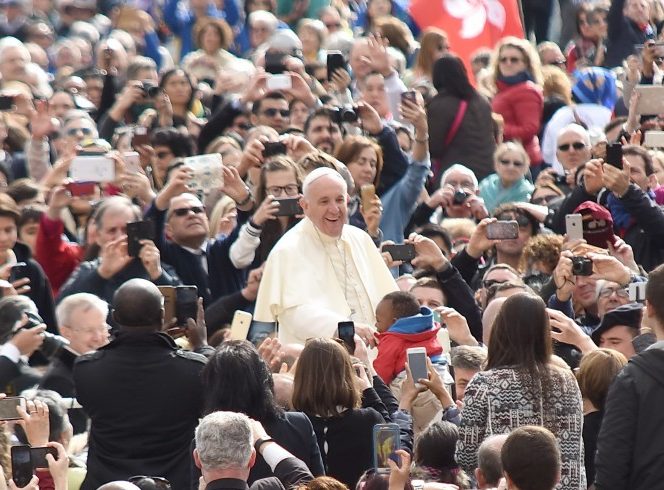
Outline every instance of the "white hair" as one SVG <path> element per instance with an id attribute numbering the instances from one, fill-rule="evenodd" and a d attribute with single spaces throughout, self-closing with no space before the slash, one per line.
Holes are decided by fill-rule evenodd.
<path id="1" fill-rule="evenodd" d="M 568 132 L 575 133 L 581 137 L 586 145 L 590 147 L 591 141 L 589 132 L 585 128 L 580 125 L 576 123 L 572 123 L 563 127 L 558 133 L 556 140 L 557 142 L 561 136 Z"/>
<path id="2" fill-rule="evenodd" d="M 14 48 L 18 48 L 21 52 L 23 57 L 26 62 L 30 62 L 30 56 L 29 52 L 22 41 L 14 37 L 8 36 L 0 39 L 0 62 L 4 62 L 4 57 L 6 49 Z"/>
<path id="3" fill-rule="evenodd" d="M 478 190 L 479 184 L 477 178 L 472 170 L 465 166 L 461 164 L 454 164 L 445 171 L 441 177 L 441 186 L 444 184 L 449 174 L 455 171 L 461 172 L 466 174 L 471 177 L 473 182 L 474 190 Z"/>
<path id="4" fill-rule="evenodd" d="M 78 293 L 65 297 L 56 308 L 56 317 L 59 325 L 71 326 L 74 315 L 81 313 L 85 313 L 92 309 L 97 309 L 106 319 L 109 309 L 108 304 L 97 296 L 89 293 Z"/>
<path id="5" fill-rule="evenodd" d="M 252 453 L 253 439 L 250 419 L 245 414 L 223 411 L 218 411 L 205 416 L 201 421 L 195 432 L 196 449 L 203 469 L 210 470 L 247 469 Z"/>
<path id="6" fill-rule="evenodd" d="M 347 184 L 345 180 L 340 173 L 333 169 L 326 167 L 322 167 L 314 170 L 310 173 L 307 176 L 304 180 L 302 188 L 303 190 L 303 195 L 307 198 L 310 185 L 319 179 L 328 176 L 335 179 L 342 184 L 345 193 L 348 189 Z"/>
<path id="7" fill-rule="evenodd" d="M 267 24 L 268 28 L 273 32 L 277 29 L 279 21 L 275 15 L 270 12 L 263 10 L 259 10 L 253 12 L 249 14 L 248 21 L 250 26 L 260 22 Z"/>

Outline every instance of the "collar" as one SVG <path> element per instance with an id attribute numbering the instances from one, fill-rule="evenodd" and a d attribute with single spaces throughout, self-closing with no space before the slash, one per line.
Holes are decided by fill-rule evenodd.
<path id="1" fill-rule="evenodd" d="M 309 218 L 305 217 L 302 221 L 303 225 L 308 232 L 316 237 L 319 237 L 321 242 L 325 245 L 335 245 L 339 241 L 344 241 L 344 231 L 348 225 L 344 225 L 341 236 L 339 237 L 334 237 L 327 235 L 318 229 Z"/>
<path id="2" fill-rule="evenodd" d="M 230 478 L 223 478 L 221 479 L 213 480 L 206 485 L 206 490 L 225 489 L 244 490 L 248 490 L 249 487 L 246 481 L 240 479 Z"/>
<path id="3" fill-rule="evenodd" d="M 179 348 L 173 339 L 167 334 L 163 332 L 133 332 L 126 330 L 120 330 L 116 335 L 115 339 L 108 344 L 100 348 L 99 351 L 103 350 L 112 349 L 119 346 L 132 345 L 152 345 L 169 348 L 176 351 Z"/>
<path id="4" fill-rule="evenodd" d="M 208 242 L 207 240 L 204 240 L 200 247 L 196 248 L 196 249 L 180 245 L 182 246 L 180 247 L 187 251 L 194 255 L 206 255 Z"/>

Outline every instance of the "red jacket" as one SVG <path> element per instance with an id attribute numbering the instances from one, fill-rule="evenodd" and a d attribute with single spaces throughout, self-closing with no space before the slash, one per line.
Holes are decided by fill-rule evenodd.
<path id="1" fill-rule="evenodd" d="M 35 249 L 35 258 L 42 267 L 51 284 L 53 295 L 57 295 L 59 289 L 65 282 L 83 259 L 84 249 L 80 244 L 63 242 L 64 223 L 60 220 L 52 220 L 44 213 L 41 218 Z"/>
<path id="2" fill-rule="evenodd" d="M 406 349 L 414 347 L 425 347 L 429 357 L 441 355 L 443 350 L 437 339 L 437 334 L 441 327 L 437 326 L 429 330 L 419 333 L 399 333 L 391 331 L 376 334 L 378 341 L 378 351 L 377 358 L 373 361 L 374 368 L 385 384 L 389 385 L 396 376 L 405 369 L 406 357 Z"/>
<path id="3" fill-rule="evenodd" d="M 507 84 L 497 81 L 498 91 L 492 101 L 492 111 L 501 115 L 504 119 L 504 141 L 516 140 L 522 143 L 531 161 L 531 165 L 536 165 L 542 163 L 542 158 L 538 136 L 542 119 L 543 105 L 542 89 L 532 82 L 528 81 L 512 85 Z"/>

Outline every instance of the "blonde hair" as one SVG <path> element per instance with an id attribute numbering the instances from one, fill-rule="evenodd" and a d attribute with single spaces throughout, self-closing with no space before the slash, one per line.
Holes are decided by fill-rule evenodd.
<path id="1" fill-rule="evenodd" d="M 215 238 L 218 224 L 222 218 L 228 215 L 228 214 L 236 209 L 236 203 L 233 199 L 228 196 L 224 196 L 218 200 L 213 209 L 211 213 L 210 218 L 209 234 L 210 238 Z"/>
<path id="2" fill-rule="evenodd" d="M 525 164 L 525 168 L 528 169 L 530 164 L 530 160 L 527 153 L 521 143 L 517 142 L 509 141 L 510 142 L 505 142 L 498 145 L 494 153 L 494 165 L 506 152 L 515 152 L 519 154 L 523 160 Z"/>
<path id="3" fill-rule="evenodd" d="M 570 79 L 564 71 L 557 67 L 552 65 L 546 65 L 542 67 L 543 83 L 543 94 L 545 97 L 553 95 L 558 95 L 568 104 L 572 104 L 572 87 Z"/>
<path id="4" fill-rule="evenodd" d="M 504 48 L 512 48 L 521 52 L 524 58 L 526 69 L 530 74 L 537 85 L 542 85 L 542 79 L 541 64 L 538 53 L 529 41 L 510 36 L 501 39 L 496 45 L 494 49 L 490 69 L 492 74 L 491 81 L 492 87 L 495 92 L 495 84 L 500 75 L 499 60 L 501 53 Z"/>

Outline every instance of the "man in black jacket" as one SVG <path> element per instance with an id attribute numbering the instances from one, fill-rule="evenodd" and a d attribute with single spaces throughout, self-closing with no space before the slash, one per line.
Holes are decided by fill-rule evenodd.
<path id="1" fill-rule="evenodd" d="M 188 488 L 190 459 L 189 446 L 202 409 L 203 393 L 201 374 L 206 362 L 205 356 L 179 349 L 172 339 L 162 331 L 164 318 L 163 297 L 155 285 L 143 279 L 132 279 L 119 288 L 113 299 L 113 318 L 120 328 L 117 338 L 97 351 L 79 357 L 74 366 L 74 381 L 77 398 L 91 419 L 90 438 L 86 477 L 81 488 L 85 490 L 95 489 L 104 483 L 143 474 L 163 476 L 170 481 L 174 489 Z M 189 321 L 189 330 L 205 330 L 200 311 L 198 322 Z"/>
<path id="2" fill-rule="evenodd" d="M 606 403 L 604 416 L 598 438 L 595 466 L 596 470 L 595 485 L 597 490 L 648 490 L 661 487 L 664 476 L 664 454 L 660 448 L 664 437 L 664 413 L 661 408 L 664 404 L 664 301 L 664 265 L 660 265 L 649 274 L 646 290 L 646 315 L 659 341 L 645 351 L 633 357 L 618 375 L 610 388 Z"/>
<path id="3" fill-rule="evenodd" d="M 609 68 L 621 66 L 624 59 L 635 52 L 635 45 L 643 44 L 648 39 L 653 39 L 657 37 L 657 31 L 650 23 L 650 2 L 646 0 L 612 0 L 608 16 L 608 39 L 607 50 L 604 65 Z"/>
<path id="4" fill-rule="evenodd" d="M 201 469 L 206 490 L 230 489 L 235 490 L 281 490 L 299 487 L 312 480 L 313 476 L 305 464 L 280 446 L 267 434 L 260 422 L 250 420 L 245 414 L 220 411 L 205 416 L 196 430 L 196 448 L 193 453 L 195 465 Z M 256 452 L 261 454 L 272 470 L 275 476 L 258 480 L 249 487 L 247 481 L 251 469 L 256 459 Z"/>

